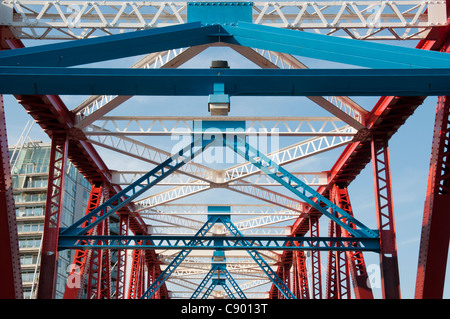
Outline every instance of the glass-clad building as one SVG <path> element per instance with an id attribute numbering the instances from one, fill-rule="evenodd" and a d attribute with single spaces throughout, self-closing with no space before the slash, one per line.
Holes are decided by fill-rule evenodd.
<path id="1" fill-rule="evenodd" d="M 8 148 L 10 155 L 17 223 L 24 298 L 35 298 L 38 286 L 40 257 L 43 231 L 44 227 L 44 217 L 48 177 L 50 150 L 50 143 L 30 142 L 22 145 Z M 61 217 L 61 227 L 66 227 L 84 215 L 89 197 L 90 185 L 69 161 L 66 167 L 66 176 L 63 213 Z M 73 251 L 66 250 L 59 253 L 57 284 L 55 298 L 63 298 L 69 268 L 73 258 Z"/>

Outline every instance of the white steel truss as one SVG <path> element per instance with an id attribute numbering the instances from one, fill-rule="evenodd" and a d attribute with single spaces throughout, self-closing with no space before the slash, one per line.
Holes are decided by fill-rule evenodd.
<path id="1" fill-rule="evenodd" d="M 84 129 L 85 136 L 100 135 L 152 136 L 166 136 L 189 135 L 194 134 L 193 125 L 194 122 L 208 121 L 245 121 L 246 125 L 245 130 L 240 131 L 236 130 L 225 132 L 225 134 L 254 136 L 255 135 L 269 136 L 273 135 L 280 136 L 323 136 L 327 135 L 340 136 L 354 136 L 357 131 L 353 129 L 343 130 L 338 129 L 342 126 L 342 121 L 336 117 L 183 117 L 169 116 L 161 117 L 139 116 L 106 116 L 97 120 L 95 125 L 90 125 Z M 208 134 L 217 134 L 222 133 L 220 130 L 208 129 Z"/>
<path id="2" fill-rule="evenodd" d="M 328 184 L 328 172 L 292 172 L 291 174 L 295 176 L 310 186 L 323 186 Z M 258 172 L 245 179 L 245 184 L 240 183 L 239 180 L 229 183 L 229 185 L 234 186 L 250 185 L 259 186 L 280 186 L 280 184 L 262 172 Z M 111 179 L 114 184 L 125 186 L 129 185 L 133 182 L 148 172 L 142 171 L 112 171 Z M 196 179 L 186 175 L 176 172 L 175 172 L 158 183 L 156 186 L 186 186 L 191 184 Z M 205 182 L 201 185 L 210 186 L 210 183 Z"/>
<path id="3" fill-rule="evenodd" d="M 445 1 L 434 0 L 374 1 L 309 1 L 253 2 L 253 23 L 308 31 L 331 35 L 343 36 L 358 39 L 396 40 L 401 39 L 422 39 L 432 26 L 445 25 L 446 21 Z M 2 0 L 1 6 L 3 11 L 1 24 L 10 26 L 19 38 L 28 39 L 79 39 L 184 23 L 186 22 L 187 2 L 111 1 L 93 0 L 89 1 L 70 0 L 66 1 L 36 0 Z"/>

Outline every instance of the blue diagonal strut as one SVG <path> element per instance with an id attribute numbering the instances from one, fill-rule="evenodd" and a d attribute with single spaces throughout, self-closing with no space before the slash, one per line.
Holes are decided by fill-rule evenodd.
<path id="1" fill-rule="evenodd" d="M 272 178 L 284 186 L 289 190 L 301 198 L 313 207 L 345 229 L 351 234 L 357 237 L 378 238 L 378 232 L 369 228 L 338 206 L 334 204 L 327 198 L 319 193 L 283 168 L 268 157 L 250 145 L 242 137 L 237 136 L 233 139 L 225 138 L 223 139 L 227 146 L 232 149 Z M 350 226 L 350 223 L 358 227 L 357 230 Z"/>
<path id="2" fill-rule="evenodd" d="M 143 294 L 140 299 L 151 299 L 156 292 L 166 280 L 184 260 L 192 250 L 186 249 L 180 252 L 168 266 L 164 270 Z M 207 221 L 200 229 L 195 235 L 195 237 L 204 237 L 209 230 L 220 218 L 220 216 L 209 216 Z M 198 240 L 194 239 L 189 242 L 189 246 L 194 246 Z"/>
<path id="3" fill-rule="evenodd" d="M 85 233 L 89 230 L 97 225 L 109 216 L 128 204 L 133 200 L 181 167 L 191 160 L 213 143 L 214 138 L 205 140 L 202 137 L 195 140 L 189 145 L 174 154 L 162 163 L 105 202 L 90 213 L 86 215 L 67 228 L 61 230 L 61 235 L 80 235 Z"/>
<path id="4" fill-rule="evenodd" d="M 290 290 L 284 282 L 280 279 L 276 273 L 257 251 L 249 249 L 247 251 L 253 259 L 274 284 L 283 294 L 288 299 L 296 299 L 295 295 Z M 165 281 L 182 262 L 192 250 L 182 250 L 169 265 L 151 285 L 141 297 L 141 299 L 150 299 L 159 288 Z M 236 226 L 232 223 L 229 215 L 210 215 L 207 221 L 197 233 L 194 237 L 203 237 L 210 228 L 217 222 L 222 222 L 233 235 L 243 236 Z M 245 241 L 244 240 L 244 245 L 251 248 L 251 244 Z M 195 239 L 190 242 L 190 246 L 197 244 Z"/>
<path id="5" fill-rule="evenodd" d="M 230 282 L 235 291 L 241 299 L 247 299 L 244 293 L 234 279 L 231 274 L 226 268 L 226 264 L 219 263 L 221 264 L 214 264 L 211 269 L 204 278 L 198 286 L 192 295 L 190 299 L 197 299 L 202 291 L 206 285 L 216 272 L 224 273 L 226 279 Z M 234 296 L 228 286 L 226 291 L 230 298 L 234 298 Z M 225 283 L 221 285 L 225 288 Z"/>

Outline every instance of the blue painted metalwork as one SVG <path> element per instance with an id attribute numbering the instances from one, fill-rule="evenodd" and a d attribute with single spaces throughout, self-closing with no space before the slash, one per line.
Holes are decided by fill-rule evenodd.
<path id="1" fill-rule="evenodd" d="M 204 25 L 216 24 L 229 25 L 234 25 L 240 22 L 252 22 L 253 2 L 187 2 L 187 23 L 200 21 Z"/>
<path id="2" fill-rule="evenodd" d="M 257 236 L 242 236 L 237 234 L 232 236 L 209 236 L 197 239 L 196 236 L 172 235 L 142 235 L 120 236 L 116 235 L 106 236 L 93 235 L 89 236 L 85 235 L 65 235 L 63 234 L 59 236 L 59 250 L 80 248 L 87 249 L 172 249 L 209 250 L 213 249 L 236 250 L 248 250 L 250 246 L 253 250 L 315 250 L 326 251 L 333 250 L 344 251 L 348 250 L 355 251 L 379 251 L 379 241 L 378 237 L 322 237 L 298 237 L 276 236 L 265 237 Z M 138 244 L 133 241 L 143 241 Z M 192 245 L 192 241 L 195 241 L 195 245 Z"/>
<path id="3" fill-rule="evenodd" d="M 213 264 L 211 269 L 204 278 L 192 295 L 190 299 L 197 299 L 200 294 L 203 290 L 207 283 L 212 279 L 213 283 L 210 287 L 214 284 L 214 288 L 218 281 L 221 286 L 226 285 L 226 284 L 225 277 L 231 284 L 235 290 L 235 291 L 241 299 L 246 299 L 245 295 L 236 282 L 232 276 L 226 268 L 226 264 L 219 263 L 221 264 Z M 227 286 L 229 292 L 228 295 L 234 299 L 234 296 Z M 220 278 L 219 274 L 224 274 L 225 278 L 224 278 Z M 217 279 L 212 277 L 217 276 Z M 213 282 L 216 281 L 216 284 Z"/>
<path id="4" fill-rule="evenodd" d="M 248 242 L 237 228 L 231 221 L 229 215 L 212 214 L 208 216 L 208 220 L 195 236 L 189 238 L 189 242 L 185 244 L 184 248 L 174 259 L 169 265 L 151 285 L 142 296 L 141 299 L 150 299 L 159 288 L 188 255 L 193 248 L 197 249 L 201 243 L 205 241 L 213 245 L 208 248 L 211 249 L 223 249 L 223 246 L 218 246 L 218 242 L 222 240 L 216 236 L 211 236 L 211 238 L 205 238 L 205 234 L 215 223 L 219 222 L 225 225 L 225 226 L 234 236 L 238 236 L 241 240 L 239 245 L 235 246 L 247 250 L 247 251 L 253 259 L 285 297 L 289 299 L 295 299 L 295 297 L 283 281 L 278 276 L 274 270 L 273 270 L 256 250 L 252 249 L 252 242 Z M 120 238 L 119 243 L 123 243 L 126 236 L 119 236 Z M 148 240 L 153 241 L 156 236 L 149 236 Z M 136 236 L 131 236 L 134 240 L 139 241 Z M 229 236 L 224 236 L 223 240 L 227 240 Z M 85 238 L 89 240 L 92 236 L 86 236 Z M 157 246 L 151 245 L 152 250 Z M 168 239 L 166 236 L 162 236 L 165 237 L 164 242 Z M 216 209 L 216 207 L 212 207 L 211 209 Z M 61 241 L 65 241 L 63 237 Z M 83 246 L 84 248 L 88 246 Z M 222 212 L 223 210 L 218 211 Z"/>
<path id="5" fill-rule="evenodd" d="M 227 146 L 232 149 L 261 170 L 316 209 L 324 215 L 331 219 L 355 237 L 366 238 L 379 238 L 378 232 L 369 228 L 338 206 L 309 186 L 265 155 L 260 152 L 255 148 L 249 145 L 245 140 L 238 136 L 236 136 L 233 142 L 226 140 Z M 356 225 L 356 230 L 350 224 Z"/>
<path id="6" fill-rule="evenodd" d="M 441 52 L 428 51 L 367 41 L 362 41 L 318 34 L 314 33 L 242 22 L 236 26 L 222 25 L 224 31 L 234 36 L 223 38 L 223 42 L 249 47 L 285 53 L 351 65 L 357 65 L 362 67 L 382 69 L 413 68 L 448 68 L 450 64 L 450 58 Z"/>
<path id="7" fill-rule="evenodd" d="M 247 299 L 246 295 L 244 293 L 232 276 L 230 272 L 226 269 L 225 269 L 224 273 L 226 277 L 226 278 L 230 283 L 239 297 L 242 299 Z"/>
<path id="8" fill-rule="evenodd" d="M 287 299 L 295 299 L 295 296 L 290 290 L 284 282 L 280 279 L 276 273 L 267 263 L 264 259 L 259 253 L 259 252 L 253 249 L 255 247 L 255 243 L 248 242 L 246 239 L 241 244 L 241 245 L 251 249 L 247 250 L 248 253 L 279 290 Z M 238 229 L 232 222 L 229 215 L 224 215 L 222 219 L 225 226 L 230 232 L 234 236 L 244 237 L 242 233 Z M 215 207 L 210 207 L 209 210 L 215 209 Z M 215 239 L 218 240 L 217 235 Z"/>
<path id="9" fill-rule="evenodd" d="M 203 295 L 201 299 L 207 299 L 211 293 L 217 285 L 221 285 L 224 289 L 227 294 L 230 298 L 231 299 L 237 299 L 227 285 L 225 280 L 223 279 L 213 279 L 210 286 L 208 288 L 204 295 Z"/>
<path id="10" fill-rule="evenodd" d="M 217 265 L 213 265 L 211 269 L 203 279 L 191 296 L 190 299 L 197 299 L 201 292 L 217 270 Z"/>
<path id="11" fill-rule="evenodd" d="M 218 41 L 217 37 L 212 35 L 222 32 L 220 25 L 204 26 L 198 22 L 194 22 L 185 24 L 156 28 L 92 38 L 23 48 L 14 50 L 5 50 L 0 52 L 0 65 L 7 66 L 66 67 L 141 55 L 173 49 L 206 44 Z"/>
<path id="12" fill-rule="evenodd" d="M 211 268 L 211 269 L 207 274 L 193 293 L 190 299 L 197 299 L 201 292 L 209 281 L 210 279 L 215 280 L 221 280 L 226 286 L 225 280 L 220 278 L 220 274 L 223 274 L 230 283 L 235 290 L 238 295 L 241 299 L 246 299 L 245 295 L 229 272 L 226 267 L 226 260 L 225 256 L 224 251 L 220 250 L 216 250 L 213 254 L 212 260 L 214 263 Z M 235 297 L 231 292 L 227 286 L 228 290 L 227 292 L 231 299 Z M 217 258 L 224 262 L 217 263 Z M 218 278 L 213 278 L 215 276 Z"/>
<path id="13" fill-rule="evenodd" d="M 144 293 L 140 299 L 149 299 L 152 297 L 165 281 L 182 262 L 188 255 L 201 237 L 203 237 L 220 218 L 221 217 L 209 217 L 206 223 L 199 229 L 194 237 L 189 242 L 188 247 L 192 249 L 186 249 L 182 250 L 162 272 Z"/>
<path id="14" fill-rule="evenodd" d="M 287 70 L 269 69 L 224 69 L 220 71 L 212 69 L 119 69 L 73 68 L 0 67 L 0 94 L 23 94 L 100 95 L 104 94 L 121 95 L 207 96 L 213 93 L 213 83 L 224 83 L 226 92 L 230 97 L 237 96 L 384 96 L 417 96 L 448 95 L 450 91 L 450 69 L 397 69 L 389 70 L 367 69 L 291 69 Z"/>
<path id="15" fill-rule="evenodd" d="M 199 12 L 194 14 L 194 19 L 225 19 L 222 24 L 205 25 L 200 22 L 196 22 L 113 35 L 12 50 L 7 50 L 0 52 L 0 66 L 11 66 L 66 67 L 133 56 L 166 50 L 218 42 L 223 42 L 313 58 L 371 68 L 386 69 L 409 68 L 450 68 L 450 58 L 444 53 L 390 45 L 329 36 L 312 33 L 255 24 L 243 21 L 239 21 L 238 25 L 231 20 L 242 19 L 237 12 L 221 15 L 220 6 L 192 6 L 188 10 L 195 11 L 206 8 L 214 14 L 210 17 Z M 229 6 L 230 10 L 236 8 L 248 10 L 247 6 L 237 7 Z M 236 17 L 231 16 L 236 13 Z"/>
<path id="16" fill-rule="evenodd" d="M 199 140 L 195 140 L 189 145 L 174 154 L 162 163 L 121 191 L 109 199 L 90 213 L 86 215 L 67 228 L 61 228 L 60 235 L 80 235 L 85 233 L 89 230 L 97 225 L 109 216 L 117 211 L 121 208 L 168 176 L 191 160 L 214 142 L 214 136 L 207 140 L 200 136 Z"/>

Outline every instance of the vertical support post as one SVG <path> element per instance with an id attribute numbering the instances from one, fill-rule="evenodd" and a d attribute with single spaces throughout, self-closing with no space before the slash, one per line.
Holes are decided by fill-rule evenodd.
<path id="1" fill-rule="evenodd" d="M 298 280 L 300 291 L 299 290 L 300 296 L 297 298 L 302 299 L 308 299 L 310 298 L 309 289 L 308 279 L 306 265 L 306 260 L 305 253 L 302 251 L 295 251 L 294 258 L 295 258 L 298 275 Z"/>
<path id="2" fill-rule="evenodd" d="M 125 299 L 126 296 L 125 291 L 126 265 L 127 267 L 127 250 L 123 249 L 118 251 L 117 281 L 116 282 L 116 299 Z M 129 215 L 123 212 L 119 212 L 120 219 L 119 222 L 119 235 L 124 236 L 128 235 L 129 227 Z"/>
<path id="3" fill-rule="evenodd" d="M 110 271 L 104 269 L 104 266 L 110 267 L 109 251 L 100 249 L 91 250 L 91 255 L 89 265 L 89 274 L 87 284 L 87 299 L 97 299 L 108 298 L 108 294 L 106 286 L 108 281 L 108 275 L 110 283 Z M 107 218 L 93 228 L 91 234 L 100 235 L 109 235 L 109 219 Z M 104 187 L 101 192 L 100 204 L 109 199 L 109 189 Z M 89 224 L 86 222 L 82 225 L 85 227 Z"/>
<path id="4" fill-rule="evenodd" d="M 424 208 L 418 265 L 416 281 L 415 299 L 442 299 L 443 295 L 450 236 L 450 214 L 448 210 L 450 202 L 449 150 L 450 134 L 450 96 L 440 96 L 438 98 L 431 154 L 426 198 Z"/>
<path id="5" fill-rule="evenodd" d="M 312 277 L 311 275 L 312 285 L 312 299 L 322 299 L 322 282 L 320 254 L 320 251 L 316 250 L 311 250 L 311 271 Z M 309 226 L 309 232 L 311 237 L 319 237 L 319 219 L 317 215 L 318 214 L 310 213 Z"/>
<path id="6" fill-rule="evenodd" d="M 61 216 L 63 211 L 65 176 L 65 172 L 68 150 L 68 138 L 66 134 L 58 134 L 54 133 L 52 137 L 49 171 L 47 194 L 45 216 L 41 259 L 39 283 L 37 299 L 53 299 L 54 297 L 57 277 L 58 239 L 60 227 Z"/>
<path id="7" fill-rule="evenodd" d="M 111 299 L 111 251 L 108 249 L 102 249 L 102 257 L 100 266 L 101 270 L 100 274 L 99 293 L 99 299 Z M 110 236 L 110 228 L 109 217 L 102 222 L 103 230 L 103 235 Z"/>
<path id="8" fill-rule="evenodd" d="M 373 137 L 371 144 L 374 179 L 376 213 L 380 239 L 380 259 L 382 290 L 384 299 L 400 299 L 400 286 L 395 230 L 390 168 L 388 142 L 385 137 Z"/>
<path id="9" fill-rule="evenodd" d="M 363 254 L 361 251 L 348 251 L 346 252 L 349 270 L 351 275 L 354 294 L 356 299 L 373 299 L 373 294 L 371 289 L 368 285 L 368 275 Z M 341 187 L 336 185 L 332 188 L 334 194 L 333 199 L 336 204 L 346 211 L 349 215 L 353 216 L 353 213 L 349 196 L 347 187 Z M 352 235 L 345 230 L 341 228 L 344 237 L 351 237 Z M 352 223 L 351 226 L 357 228 Z"/>
<path id="10" fill-rule="evenodd" d="M 15 208 L 13 193 L 10 163 L 7 138 L 6 123 L 3 100 L 3 96 L 0 94 L 0 151 L 1 153 L 0 168 L 0 248 L 4 258 L 0 264 L 0 280 L 2 287 L 0 290 L 0 299 L 23 299 L 23 294 L 21 272 L 16 219 Z"/>
<path id="11" fill-rule="evenodd" d="M 340 287 L 339 286 L 338 272 L 336 268 L 338 267 L 336 260 L 337 260 L 337 254 L 340 252 L 334 251 L 329 251 L 327 254 L 327 265 L 326 280 L 325 299 L 338 299 Z M 334 237 L 335 233 L 335 223 L 331 220 L 329 220 L 329 230 L 328 237 Z"/>
<path id="12" fill-rule="evenodd" d="M 100 299 L 101 283 L 102 265 L 102 261 L 103 255 L 101 249 L 92 250 L 92 255 L 90 259 L 89 272 L 88 280 L 87 285 L 87 299 Z M 94 227 L 94 231 L 96 235 L 103 235 L 104 226 L 103 228 L 103 222 Z"/>
<path id="13" fill-rule="evenodd" d="M 288 288 L 290 290 L 292 290 L 291 283 L 291 274 L 290 270 L 292 265 L 291 263 L 285 263 L 283 266 L 283 280 L 285 284 Z M 282 299 L 285 296 L 281 296 Z"/>
<path id="14" fill-rule="evenodd" d="M 68 277 L 64 294 L 64 299 L 81 299 L 83 292 L 83 287 L 88 271 L 91 254 L 92 251 L 89 249 L 76 249 L 75 254 L 71 267 L 71 271 Z M 89 199 L 86 210 L 86 215 L 99 206 L 101 202 L 102 186 L 98 186 L 92 185 L 91 188 Z M 87 232 L 87 235 L 91 235 L 94 229 Z"/>
<path id="15" fill-rule="evenodd" d="M 140 298 L 137 296 L 137 292 L 139 280 L 139 270 L 140 266 L 141 254 L 142 250 L 138 249 L 134 249 L 136 250 L 133 250 L 132 261 L 130 276 L 128 292 L 128 298 L 126 299 L 135 299 Z"/>

